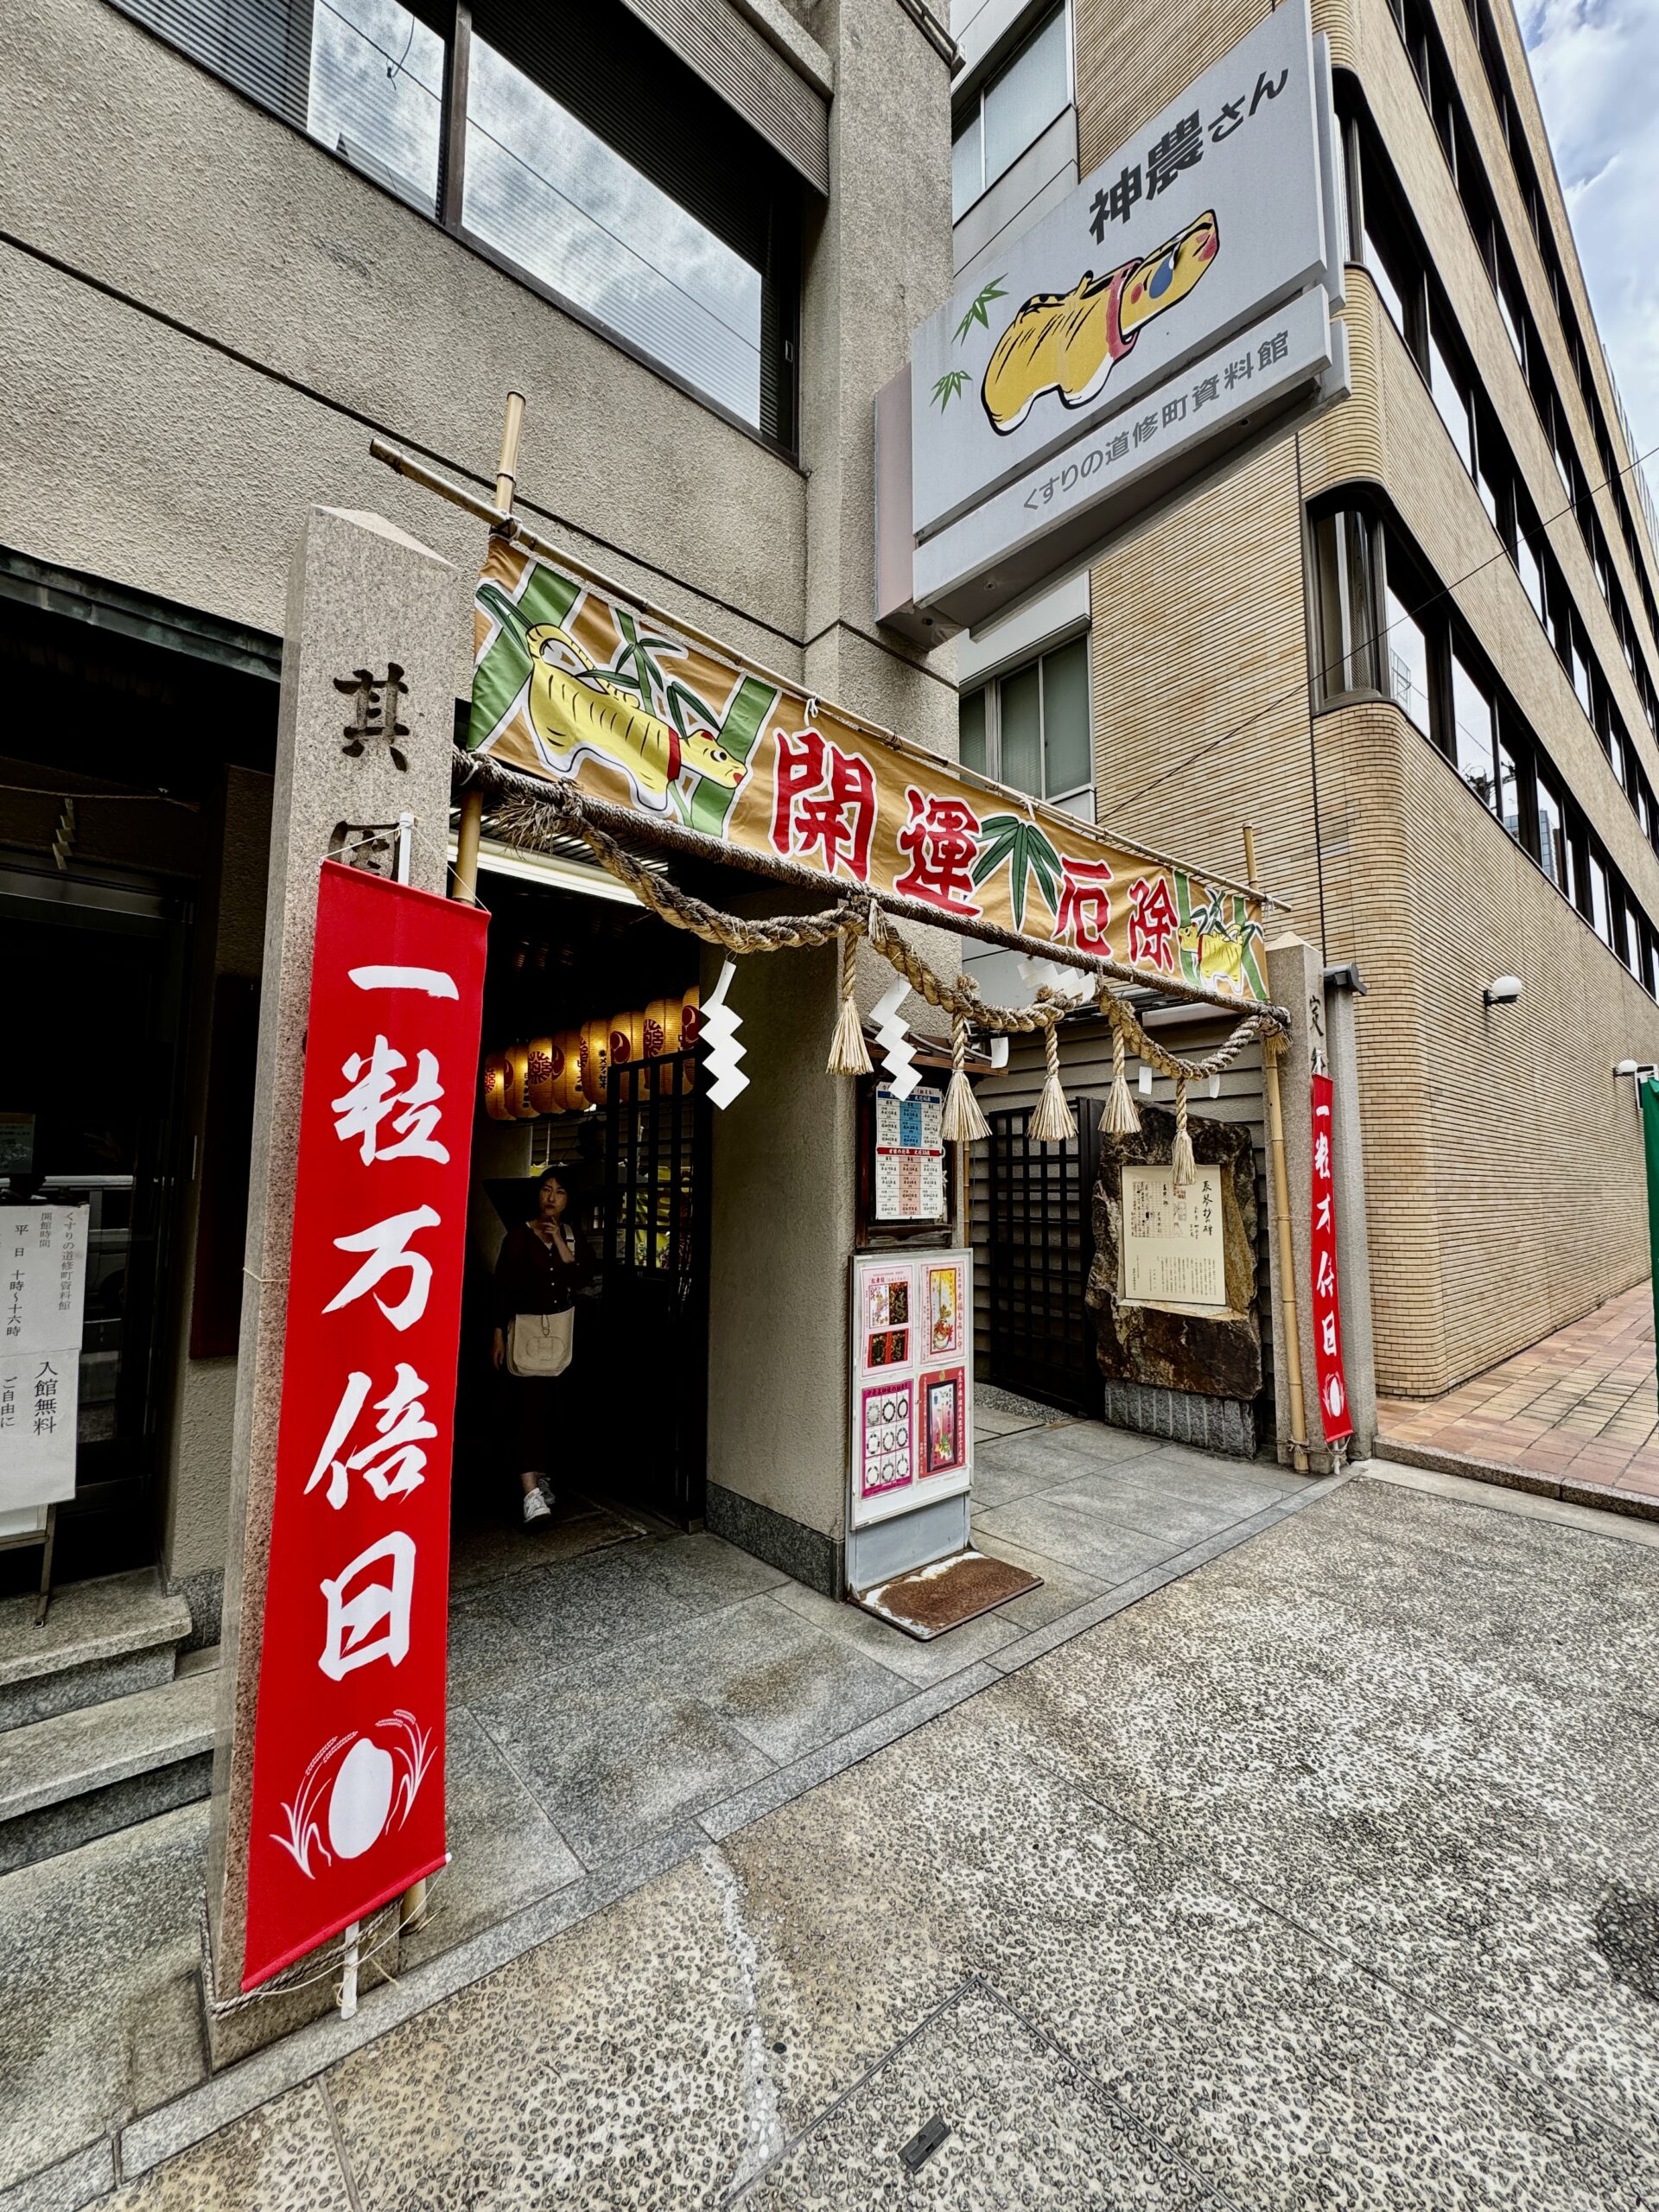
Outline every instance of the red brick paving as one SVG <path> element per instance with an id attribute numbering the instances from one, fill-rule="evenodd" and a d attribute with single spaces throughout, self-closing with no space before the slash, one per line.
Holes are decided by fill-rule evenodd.
<path id="1" fill-rule="evenodd" d="M 1378 1404 L 1379 1451 L 1394 1444 L 1499 1465 L 1554 1482 L 1568 1481 L 1622 1493 L 1630 1503 L 1659 1498 L 1659 1387 L 1656 1383 L 1652 1287 L 1645 1281 L 1497 1366 L 1434 1401 L 1382 1399 Z"/>

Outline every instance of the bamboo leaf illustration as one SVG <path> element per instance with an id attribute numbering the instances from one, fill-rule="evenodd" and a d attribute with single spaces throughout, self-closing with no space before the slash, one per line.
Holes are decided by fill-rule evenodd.
<path id="1" fill-rule="evenodd" d="M 1052 842 L 1034 823 L 1009 813 L 988 817 L 981 826 L 985 840 L 971 875 L 976 887 L 1003 866 L 1008 868 L 1010 906 L 1015 930 L 1023 928 L 1029 880 L 1034 875 L 1052 913 L 1058 915 L 1061 860 Z"/>
<path id="2" fill-rule="evenodd" d="M 990 304 L 1006 296 L 1000 276 L 989 281 L 981 290 L 956 328 L 955 342 L 959 345 L 963 343 L 976 323 L 989 331 L 987 310 Z"/>
<path id="3" fill-rule="evenodd" d="M 943 412 L 951 399 L 958 396 L 970 379 L 967 371 L 952 370 L 947 372 L 938 378 L 932 389 L 932 398 Z"/>

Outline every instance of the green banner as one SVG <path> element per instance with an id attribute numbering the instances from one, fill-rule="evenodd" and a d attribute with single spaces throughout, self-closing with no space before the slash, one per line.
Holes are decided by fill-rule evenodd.
<path id="1" fill-rule="evenodd" d="M 1638 1078 L 1643 1122 L 1648 1198 L 1652 1294 L 1656 1309 L 1656 1333 L 1659 1336 L 1659 1082 L 1652 1077 Z"/>

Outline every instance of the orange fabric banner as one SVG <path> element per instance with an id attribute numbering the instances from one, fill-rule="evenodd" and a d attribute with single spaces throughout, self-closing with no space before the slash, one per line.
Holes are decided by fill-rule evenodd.
<path id="1" fill-rule="evenodd" d="M 531 776 L 572 779 L 595 797 L 725 842 L 758 858 L 808 867 L 834 886 L 853 883 L 932 909 L 941 923 L 972 936 L 999 929 L 1135 966 L 1153 983 L 1173 979 L 1247 1001 L 1265 1001 L 1261 905 L 1240 890 L 1113 844 L 1087 823 L 973 779 L 914 748 L 894 745 L 601 590 L 575 572 L 517 547 L 493 543 L 474 600 L 475 664 L 468 746 Z"/>

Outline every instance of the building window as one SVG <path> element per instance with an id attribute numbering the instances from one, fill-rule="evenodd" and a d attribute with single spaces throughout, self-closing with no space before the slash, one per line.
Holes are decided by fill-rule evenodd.
<path id="1" fill-rule="evenodd" d="M 1495 720 L 1491 699 L 1468 669 L 1455 645 L 1451 654 L 1452 741 L 1450 755 L 1464 780 L 1488 808 L 1496 810 L 1497 792 L 1495 772 Z"/>
<path id="2" fill-rule="evenodd" d="M 1593 849 L 1586 848 L 1586 876 L 1588 893 L 1588 918 L 1597 935 L 1611 948 L 1613 944 L 1612 914 L 1607 868 Z"/>
<path id="3" fill-rule="evenodd" d="M 458 10 L 444 0 L 120 0 L 127 10 L 361 170 L 777 445 L 793 449 L 801 190 L 794 172 L 741 117 L 619 0 L 586 0 L 582 8 L 535 9 L 518 0 L 480 0 Z M 454 83 L 466 84 L 465 133 L 448 130 L 445 103 Z"/>
<path id="4" fill-rule="evenodd" d="M 1473 429 L 1470 398 L 1465 385 L 1451 369 L 1443 342 L 1445 336 L 1435 316 L 1431 324 L 1428 350 L 1430 387 L 1437 409 L 1464 466 L 1472 477 L 1475 473 Z"/>
<path id="5" fill-rule="evenodd" d="M 1525 842 L 1525 830 L 1521 810 L 1521 779 L 1516 754 L 1503 738 L 1500 737 L 1497 747 L 1498 778 L 1497 813 L 1504 829 L 1518 842 Z"/>
<path id="6" fill-rule="evenodd" d="M 1422 290 L 1422 281 L 1375 168 L 1367 168 L 1364 207 L 1363 263 L 1392 318 L 1411 352 L 1421 363 L 1426 351 Z"/>
<path id="7" fill-rule="evenodd" d="M 1388 621 L 1386 642 L 1390 694 L 1424 735 L 1433 738 L 1429 687 L 1429 656 L 1425 630 L 1390 588 L 1385 596 Z"/>
<path id="8" fill-rule="evenodd" d="M 1592 696 L 1587 654 L 1588 650 L 1582 626 L 1574 620 L 1571 628 L 1571 671 L 1573 688 L 1586 718 L 1593 720 Z"/>
<path id="9" fill-rule="evenodd" d="M 779 358 L 793 333 L 793 296 L 776 297 L 784 270 L 773 238 L 789 228 L 792 181 L 779 162 L 721 101 L 624 9 L 606 5 L 559 12 L 559 22 L 509 0 L 474 0 L 468 74 L 462 227 L 572 305 L 747 424 L 786 444 L 793 427 L 779 402 L 791 383 Z"/>
<path id="10" fill-rule="evenodd" d="M 963 696 L 959 709 L 960 756 L 963 766 L 1030 795 L 1064 805 L 1092 792 L 1087 638 L 1078 637 Z"/>
<path id="11" fill-rule="evenodd" d="M 1539 832 L 1539 849 L 1536 856 L 1545 874 L 1568 899 L 1576 902 L 1571 863 L 1571 849 L 1567 834 L 1565 801 L 1558 786 L 1541 771 L 1536 779 L 1535 791 Z"/>
<path id="12" fill-rule="evenodd" d="M 1516 569 L 1523 588 L 1541 624 L 1548 624 L 1542 570 L 1537 552 L 1538 524 L 1529 504 L 1517 489 L 1514 495 L 1514 554 Z"/>
<path id="13" fill-rule="evenodd" d="M 413 11 L 393 0 L 120 0 L 126 11 L 213 71 L 429 214 L 436 213 L 444 78 L 444 40 L 420 17 L 432 10 Z"/>
<path id="14" fill-rule="evenodd" d="M 1027 150 L 1070 103 L 1066 16 L 1063 6 L 1047 16 L 1005 65 L 986 80 L 954 118 L 952 157 L 953 216 L 957 219 Z"/>
<path id="15" fill-rule="evenodd" d="M 1342 509 L 1317 517 L 1312 526 L 1318 660 L 1315 688 L 1325 702 L 1354 691 L 1374 693 L 1382 690 L 1377 664 L 1374 543 L 1375 524 L 1357 509 Z"/>

